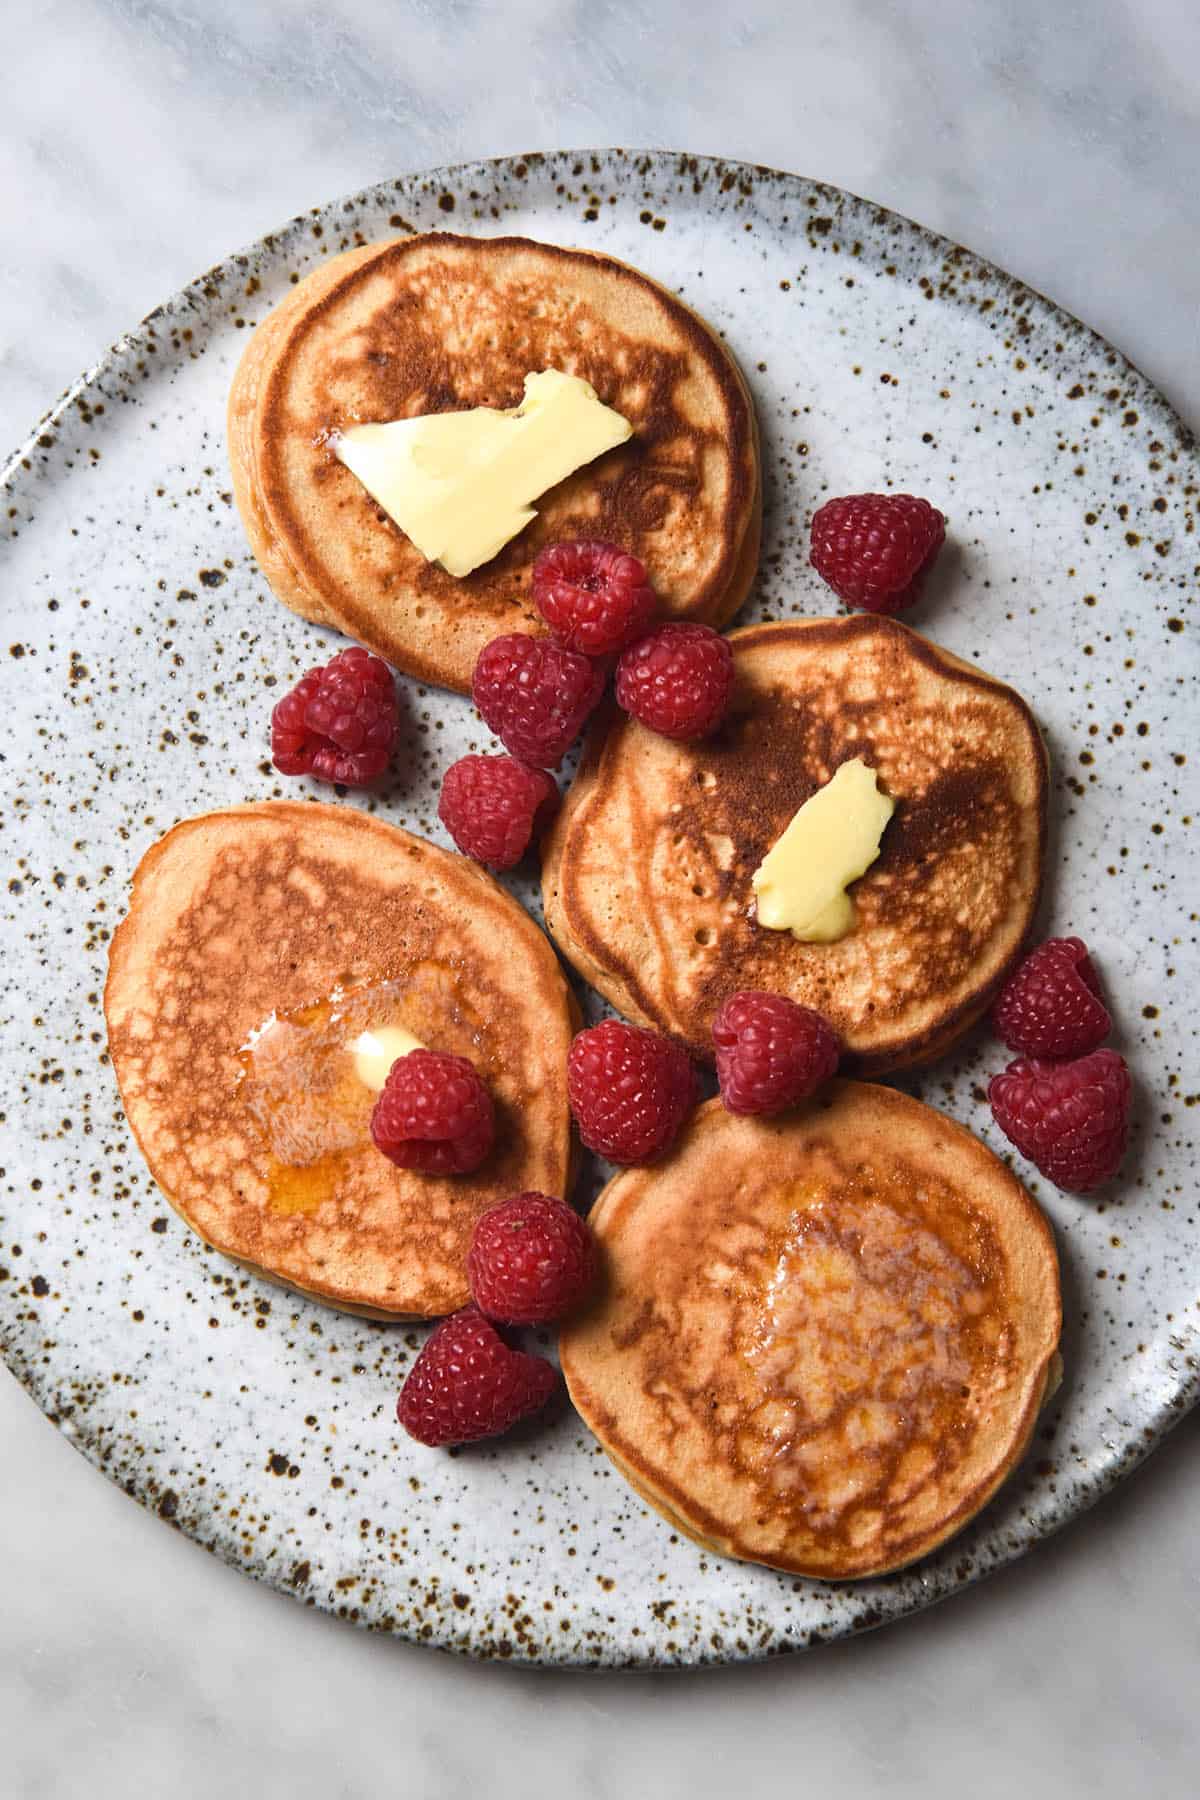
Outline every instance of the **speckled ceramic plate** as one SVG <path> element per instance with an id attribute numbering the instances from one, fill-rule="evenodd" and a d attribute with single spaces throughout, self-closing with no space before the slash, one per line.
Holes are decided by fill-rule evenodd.
<path id="1" fill-rule="evenodd" d="M 1169 406 L 1117 353 L 1043 299 L 960 249 L 859 199 L 783 174 L 693 157 L 601 151 L 479 164 L 401 180 L 315 210 L 171 298 L 66 395 L 9 465 L 2 669 L 7 761 L 3 907 L 5 1147 L 0 1210 L 0 1330 L 7 1362 L 54 1422 L 131 1496 L 246 1572 L 364 1625 L 464 1652 L 548 1663 L 667 1664 L 761 1657 L 908 1614 L 1007 1561 L 1081 1511 L 1141 1459 L 1198 1395 L 1194 1087 L 1200 1086 L 1196 1052 L 1196 454 Z M 336 250 L 386 234 L 449 225 L 611 249 L 677 290 L 727 336 L 752 382 L 764 431 L 767 508 L 762 577 L 746 619 L 828 611 L 828 595 L 805 564 L 806 522 L 823 495 L 886 485 L 927 493 L 947 510 L 951 542 L 915 624 L 1024 691 L 1047 732 L 1054 768 L 1053 842 L 1045 927 L 1083 933 L 1100 963 L 1138 1083 L 1138 1129 L 1121 1184 L 1099 1205 L 1041 1191 L 1058 1233 L 1065 1273 L 1067 1380 L 1024 1468 L 972 1528 L 915 1571 L 878 1582 L 828 1587 L 710 1558 L 641 1506 L 564 1403 L 548 1424 L 451 1457 L 402 1441 L 392 1419 L 397 1380 L 421 1335 L 341 1316 L 267 1287 L 206 1250 L 163 1203 L 129 1139 L 106 1057 L 100 1000 L 108 941 L 142 850 L 183 815 L 281 791 L 266 758 L 268 709 L 281 688 L 326 650 L 326 637 L 274 602 L 248 552 L 233 506 L 224 448 L 224 397 L 246 335 L 297 278 Z M 465 700 L 412 689 L 409 774 L 381 811 L 440 840 L 433 807 L 441 771 L 479 732 Z M 1002 1052 L 981 1034 L 921 1079 L 925 1095 L 995 1143 L 981 1087 Z"/>

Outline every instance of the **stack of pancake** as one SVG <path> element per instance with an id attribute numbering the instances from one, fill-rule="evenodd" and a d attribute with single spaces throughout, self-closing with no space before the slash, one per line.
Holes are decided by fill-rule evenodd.
<path id="1" fill-rule="evenodd" d="M 157 1183 L 188 1223 L 223 1253 L 343 1309 L 383 1317 L 435 1316 L 468 1300 L 465 1258 L 477 1216 L 502 1195 L 527 1189 L 566 1193 L 573 1164 L 564 1063 L 578 1014 L 551 948 L 528 915 L 477 865 L 350 808 L 274 801 L 184 821 L 149 851 L 136 871 L 129 913 L 113 937 L 105 998 L 111 1053 L 128 1119 Z M 495 1149 L 476 1174 L 439 1179 L 399 1169 L 375 1150 L 367 1127 L 374 1094 L 348 1074 L 348 1048 L 361 1032 L 399 1025 L 429 1047 L 469 1057 L 491 1088 L 500 1123 Z M 290 1055 L 271 1054 L 282 1027 Z"/>
<path id="2" fill-rule="evenodd" d="M 620 714 L 599 722 L 544 854 L 543 881 L 547 924 L 564 954 L 622 1013 L 684 1040 L 697 1057 L 711 1061 L 711 1021 L 725 997 L 743 987 L 777 991 L 827 1014 L 856 1072 L 878 1074 L 935 1057 L 979 1018 L 1017 959 L 1037 908 L 1044 859 L 1047 764 L 1041 735 L 1017 693 L 893 620 L 863 615 L 748 627 L 730 634 L 737 680 L 730 712 L 720 731 L 696 743 L 673 743 Z M 877 860 L 853 887 L 856 928 L 834 943 L 809 943 L 757 924 L 751 877 L 800 807 L 847 761 L 864 758 L 895 805 Z"/>
<path id="3" fill-rule="evenodd" d="M 963 1128 L 897 1091 L 868 1084 L 837 1082 L 809 1105 L 773 1121 L 736 1117 L 715 1100 L 702 1107 L 667 1166 L 625 1171 L 608 1186 L 590 1216 L 608 1267 L 598 1304 L 562 1334 L 561 1358 L 573 1401 L 623 1474 L 676 1527 L 720 1553 L 830 1580 L 883 1574 L 927 1554 L 977 1513 L 1022 1455 L 1056 1373 L 1060 1315 L 1057 1260 L 1049 1224 L 1015 1177 Z"/>
<path id="4" fill-rule="evenodd" d="M 478 652 L 499 633 L 544 630 L 529 601 L 529 571 L 545 543 L 582 536 L 612 541 L 647 562 L 667 614 L 721 625 L 740 608 L 756 575 L 762 514 L 754 407 L 736 364 L 713 331 L 677 298 L 639 272 L 611 258 L 522 240 L 433 234 L 373 245 L 337 256 L 309 277 L 256 329 L 237 372 L 229 403 L 229 442 L 235 494 L 254 554 L 278 598 L 302 616 L 337 628 L 417 678 L 467 693 Z M 491 561 L 462 579 L 425 560 L 337 458 L 330 441 L 350 426 L 477 407 L 510 408 L 521 402 L 526 374 L 550 368 L 581 377 L 634 426 L 632 439 L 560 483 L 537 503 L 537 519 Z"/>

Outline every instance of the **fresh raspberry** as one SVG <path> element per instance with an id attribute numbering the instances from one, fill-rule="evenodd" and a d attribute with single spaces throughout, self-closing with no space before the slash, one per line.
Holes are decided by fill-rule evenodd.
<path id="1" fill-rule="evenodd" d="M 698 1096 L 697 1075 L 687 1053 L 677 1044 L 657 1033 L 614 1020 L 607 1020 L 576 1035 L 568 1055 L 568 1099 L 585 1146 L 615 1163 L 630 1164 L 654 1160 L 670 1146 Z"/>
<path id="2" fill-rule="evenodd" d="M 559 796 L 555 782 L 544 770 L 530 768 L 506 755 L 467 755 L 445 771 L 437 813 L 461 852 L 497 870 L 509 869 L 519 862 L 533 838 L 542 830 L 557 808 Z"/>
<path id="3" fill-rule="evenodd" d="M 471 698 L 504 747 L 523 763 L 533 763 L 535 769 L 556 769 L 583 729 L 587 717 L 604 690 L 604 673 L 592 662 L 546 637 L 527 637 L 521 632 L 511 632 L 505 637 L 495 637 L 481 649 L 471 684 Z"/>
<path id="4" fill-rule="evenodd" d="M 712 1026 L 718 1080 L 724 1107 L 736 1114 L 773 1114 L 799 1103 L 836 1072 L 841 1050 L 832 1028 L 821 1014 L 778 994 L 747 989 L 731 996 L 721 1005 Z"/>
<path id="5" fill-rule="evenodd" d="M 384 662 L 357 646 L 339 653 L 325 666 L 312 669 L 273 709 L 271 724 L 272 759 L 277 770 L 284 775 L 306 775 L 347 786 L 365 786 L 385 771 L 399 730 L 399 714 L 393 674 Z"/>
<path id="6" fill-rule="evenodd" d="M 945 538 L 945 517 L 926 500 L 906 494 L 861 494 L 832 499 L 819 508 L 812 521 L 810 562 L 822 578 L 847 604 L 877 613 L 892 614 L 910 607 L 919 597 L 924 578 Z"/>
<path id="7" fill-rule="evenodd" d="M 698 738 L 713 730 L 725 716 L 733 684 L 733 660 L 728 642 L 708 625 L 672 621 L 624 651 L 617 665 L 615 691 L 618 704 L 656 734 L 679 740 Z"/>
<path id="8" fill-rule="evenodd" d="M 490 1151 L 494 1137 L 494 1109 L 490 1094 L 471 1063 L 464 1057 L 418 1048 L 394 1061 L 371 1115 L 371 1134 L 376 1147 L 399 1167 L 436 1175 L 467 1173 L 479 1167 Z"/>
<path id="9" fill-rule="evenodd" d="M 418 1442 L 431 1447 L 460 1444 L 500 1434 L 544 1405 L 556 1383 L 556 1371 L 547 1360 L 510 1348 L 476 1306 L 470 1305 L 442 1321 L 432 1332 L 405 1379 L 397 1404 L 398 1423 Z"/>
<path id="10" fill-rule="evenodd" d="M 511 1324 L 535 1325 L 555 1321 L 576 1308 L 586 1297 L 594 1279 L 596 1267 L 595 1242 L 586 1224 L 565 1201 L 528 1191 L 489 1210 L 478 1221 L 466 1261 L 473 1300 L 484 1314 Z"/>
<path id="11" fill-rule="evenodd" d="M 484 720 L 515 758 L 541 768 L 556 768 L 600 697 L 604 684 L 604 673 L 583 656 L 549 640 L 510 633 L 488 642 L 476 662 L 472 686 L 473 699 Z"/>
<path id="12" fill-rule="evenodd" d="M 599 541 L 576 540 L 547 545 L 538 555 L 532 568 L 532 590 L 534 601 L 557 641 L 574 651 L 595 657 L 620 651 L 650 629 L 657 615 L 657 601 L 642 562 L 613 545 Z"/>
<path id="13" fill-rule="evenodd" d="M 1077 937 L 1049 939 L 1026 957 L 1001 990 L 992 1015 L 993 1030 L 1006 1046 L 1027 1056 L 1061 1058 L 1085 1055 L 1100 1045 L 1111 1029 L 1111 1017 L 1099 995 L 1099 984 L 1084 943 Z"/>
<path id="14" fill-rule="evenodd" d="M 1066 1192 L 1086 1194 L 1117 1173 L 1128 1139 L 1131 1081 L 1124 1059 L 1112 1050 L 1102 1049 L 1067 1063 L 1023 1058 L 1013 1062 L 989 1083 L 989 1097 L 996 1122 L 1021 1153 L 1030 1159 L 1047 1179 Z"/>

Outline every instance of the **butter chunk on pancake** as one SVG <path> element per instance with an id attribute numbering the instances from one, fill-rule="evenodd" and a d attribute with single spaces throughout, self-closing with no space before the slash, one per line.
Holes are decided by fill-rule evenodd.
<path id="1" fill-rule="evenodd" d="M 338 628 L 410 674 L 466 693 L 482 645 L 503 632 L 544 630 L 530 599 L 531 562 L 545 543 L 578 536 L 611 540 L 645 562 L 668 615 L 721 624 L 741 606 L 756 573 L 761 513 L 756 422 L 747 386 L 726 346 L 688 307 L 646 276 L 611 257 L 523 240 L 434 233 L 346 251 L 308 276 L 253 332 L 231 390 L 228 424 L 234 490 L 251 546 L 277 597 L 303 616 Z M 558 483 L 536 501 L 537 518 L 490 561 L 459 579 L 425 558 L 338 460 L 331 443 L 347 427 L 481 407 L 507 409 L 520 404 L 527 375 L 549 369 L 580 377 L 633 426 L 633 437 Z"/>
<path id="2" fill-rule="evenodd" d="M 1061 1309 L 1056 1251 L 1048 1222 L 1013 1174 L 964 1128 L 902 1093 L 841 1080 L 802 1110 L 771 1120 L 731 1116 L 716 1099 L 700 1109 L 676 1152 L 663 1165 L 624 1171 L 606 1187 L 591 1215 L 607 1273 L 594 1307 L 562 1333 L 561 1361 L 574 1404 L 622 1473 L 674 1526 L 721 1554 L 827 1580 L 879 1576 L 924 1556 L 966 1525 L 1021 1458 L 1057 1372 Z"/>
<path id="3" fill-rule="evenodd" d="M 778 992 L 823 1012 L 845 1044 L 847 1072 L 878 1074 L 938 1055 L 981 1015 L 1017 959 L 1037 908 L 1044 859 L 1047 764 L 1039 729 L 1020 695 L 892 619 L 858 616 L 753 626 L 731 633 L 736 685 L 727 721 L 709 740 L 676 744 L 611 711 L 600 719 L 544 851 L 543 886 L 547 925 L 564 953 L 625 1016 L 680 1037 L 697 1056 L 712 1059 L 711 1021 L 725 997 L 745 987 Z M 758 923 L 752 882 L 755 872 L 805 802 L 856 757 L 876 771 L 879 787 L 895 803 L 876 861 L 847 890 L 853 902 L 854 928 L 833 943 L 806 942 Z"/>
<path id="4" fill-rule="evenodd" d="M 147 852 L 135 874 L 129 912 L 113 937 L 105 999 L 111 1056 L 128 1120 L 157 1183 L 181 1215 L 211 1246 L 264 1274 L 340 1308 L 382 1317 L 435 1316 L 468 1300 L 465 1258 L 476 1219 L 492 1203 L 527 1188 L 563 1196 L 572 1170 L 564 1064 L 577 1013 L 551 946 L 527 914 L 477 865 L 349 807 L 273 801 L 195 817 L 177 826 Z M 398 1028 L 432 1049 L 468 1056 L 492 1092 L 498 1117 L 495 1148 L 474 1175 L 438 1179 L 397 1168 L 374 1147 L 368 1132 L 375 1092 L 364 1079 L 354 1049 L 364 1034 Z"/>

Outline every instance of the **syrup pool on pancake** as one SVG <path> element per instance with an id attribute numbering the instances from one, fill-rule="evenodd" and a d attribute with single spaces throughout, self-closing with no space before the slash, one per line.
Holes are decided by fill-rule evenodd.
<path id="1" fill-rule="evenodd" d="M 335 992 L 321 1001 L 283 1013 L 274 1012 L 249 1034 L 239 1050 L 238 1098 L 271 1153 L 269 1205 L 279 1214 L 312 1210 L 335 1190 L 345 1153 L 370 1141 L 370 1115 L 393 1062 L 413 1049 L 430 1047 L 445 1011 L 445 973 L 428 964 L 404 980 L 382 980 Z M 421 1036 L 400 1020 L 420 1021 Z"/>

